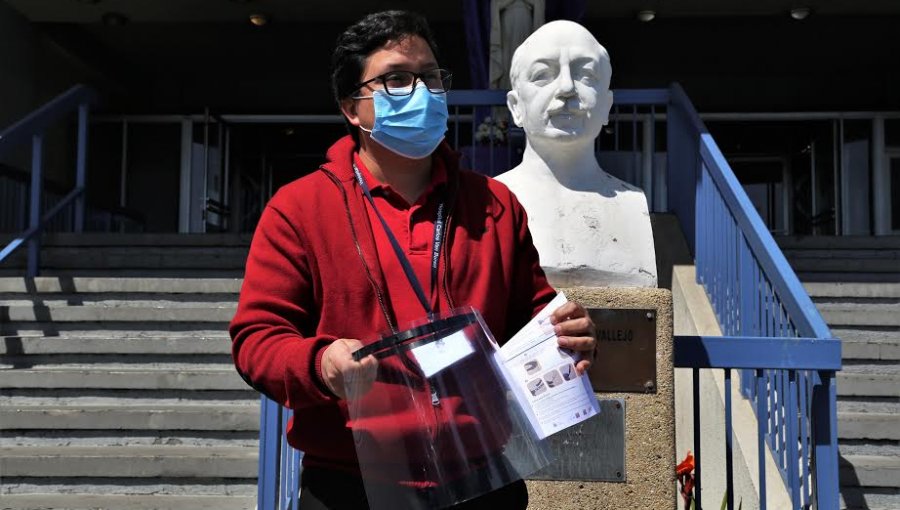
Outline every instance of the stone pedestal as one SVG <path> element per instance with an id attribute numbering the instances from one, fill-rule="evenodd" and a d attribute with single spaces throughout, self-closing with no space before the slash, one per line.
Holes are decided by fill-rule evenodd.
<path id="1" fill-rule="evenodd" d="M 618 288 L 573 287 L 561 289 L 570 300 L 579 302 L 589 309 L 640 309 L 653 311 L 656 322 L 656 385 L 645 392 L 597 392 L 599 400 L 618 399 L 624 402 L 625 416 L 625 473 L 621 482 L 605 482 L 577 480 L 555 481 L 529 480 L 530 509 L 560 510 L 565 509 L 676 509 L 676 485 L 674 473 L 676 464 L 673 353 L 673 310 L 671 290 L 651 288 Z M 601 438 L 581 436 L 581 450 L 585 456 L 604 455 L 598 445 L 609 443 Z M 598 358 L 603 356 L 604 342 L 600 340 Z"/>

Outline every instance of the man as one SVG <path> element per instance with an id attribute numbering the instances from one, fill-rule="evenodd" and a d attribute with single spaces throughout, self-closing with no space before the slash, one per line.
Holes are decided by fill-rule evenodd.
<path id="1" fill-rule="evenodd" d="M 260 220 L 251 247 L 238 309 L 231 325 L 235 366 L 248 383 L 295 412 L 286 434 L 291 445 L 305 452 L 300 508 L 366 508 L 366 499 L 348 419 L 344 379 L 374 374 L 378 362 L 371 356 L 355 362 L 351 353 L 386 332 L 397 331 L 431 311 L 439 314 L 460 306 L 476 307 L 499 342 L 507 340 L 555 295 L 540 268 L 521 206 L 504 186 L 485 177 L 459 169 L 457 159 L 443 139 L 447 121 L 446 95 L 451 75 L 438 67 L 432 34 L 423 18 L 406 12 L 390 11 L 369 15 L 340 35 L 333 57 L 332 87 L 351 134 L 329 148 L 326 163 L 317 171 L 282 188 L 269 203 Z M 594 350 L 593 325 L 582 307 L 571 302 L 557 310 L 553 317 L 562 347 L 585 352 Z M 469 502 L 463 508 L 525 508 L 528 502 L 524 484 L 520 481 Z M 431 480 L 410 480 L 417 487 L 427 487 Z M 588 355 L 576 367 L 582 372 L 589 366 Z M 394 236 L 403 252 L 395 253 L 390 237 Z M 441 222 L 441 236 L 435 236 L 435 222 Z M 406 264 L 415 276 L 406 276 Z"/>
<path id="2" fill-rule="evenodd" d="M 655 252 L 646 198 L 642 190 L 628 184 L 603 171 L 595 157 L 595 140 L 608 120 L 614 94 L 609 89 L 612 70 L 608 53 L 588 30 L 575 22 L 560 20 L 543 25 L 515 50 L 510 71 L 510 79 L 513 86 L 507 97 L 512 120 L 526 132 L 527 142 L 521 165 L 496 177 L 513 191 L 528 213 L 530 228 L 544 268 L 552 284 L 562 286 L 624 286 L 655 287 L 657 283 Z"/>

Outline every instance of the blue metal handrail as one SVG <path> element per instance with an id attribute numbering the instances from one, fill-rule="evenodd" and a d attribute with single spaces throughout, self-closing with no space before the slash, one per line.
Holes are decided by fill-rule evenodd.
<path id="1" fill-rule="evenodd" d="M 679 367 L 705 369 L 722 368 L 743 369 L 841 370 L 841 343 L 832 339 L 771 337 L 699 336 L 677 336 L 677 348 L 674 353 L 674 364 Z"/>
<path id="2" fill-rule="evenodd" d="M 29 228 L 0 251 L 0 263 L 27 242 L 28 250 L 26 276 L 31 277 L 38 276 L 40 269 L 40 256 L 41 244 L 40 235 L 47 224 L 66 207 L 73 203 L 75 207 L 74 222 L 74 232 L 80 232 L 84 229 L 87 152 L 88 119 L 89 107 L 97 102 L 97 93 L 85 85 L 76 85 L 0 133 L 0 158 L 4 157 L 21 144 L 31 140 L 32 147 L 31 164 L 31 179 L 29 205 Z M 43 140 L 47 129 L 75 110 L 78 114 L 77 134 L 76 175 L 75 185 L 72 191 L 52 209 L 42 216 L 41 211 L 41 199 L 43 192 Z"/>
<path id="3" fill-rule="evenodd" d="M 805 357 L 787 365 L 740 365 L 735 357 L 729 368 L 749 368 L 741 373 L 742 393 L 756 403 L 760 452 L 766 440 L 790 493 L 793 508 L 836 508 L 838 504 L 837 428 L 835 371 L 840 369 L 840 342 L 835 339 L 769 232 L 682 88 L 676 84 L 670 87 L 671 100 L 667 113 L 669 140 L 669 202 L 678 217 L 695 256 L 698 282 L 705 288 L 724 334 L 739 337 L 771 337 L 789 340 L 792 349 L 803 345 L 805 336 L 819 343 L 820 356 L 828 356 L 833 364 L 820 367 L 804 365 Z M 759 466 L 761 508 L 765 508 L 765 466 L 761 455 Z M 730 466 L 730 421 L 727 425 L 726 465 Z M 695 455 L 699 455 L 699 426 L 695 424 Z M 730 407 L 730 389 L 726 389 L 726 407 Z M 699 498 L 702 487 L 698 484 L 695 488 Z M 725 382 L 730 385 L 729 370 Z M 730 420 L 730 408 L 725 416 Z"/>
<path id="4" fill-rule="evenodd" d="M 765 449 L 774 453 L 795 508 L 837 508 L 838 501 L 835 371 L 841 368 L 840 348 L 763 223 L 681 87 L 676 84 L 667 89 L 615 90 L 614 116 L 631 116 L 631 149 L 637 161 L 637 116 L 650 123 L 648 147 L 654 153 L 656 122 L 665 118 L 667 139 L 665 175 L 653 167 L 655 159 L 651 153 L 649 176 L 666 176 L 666 183 L 651 183 L 655 187 L 665 184 L 667 208 L 678 218 L 696 260 L 698 282 L 704 286 L 725 335 L 721 337 L 677 337 L 674 346 L 676 366 L 694 369 L 694 420 L 696 473 L 696 508 L 701 509 L 700 458 L 699 373 L 700 369 L 725 369 L 726 389 L 731 387 L 731 369 L 742 369 L 741 386 L 745 396 L 753 401 L 758 420 L 760 507 L 766 508 Z M 291 412 L 264 398 L 261 422 L 259 509 L 296 508 L 299 482 L 299 456 L 284 440 L 284 427 Z M 463 107 L 472 110 L 472 138 L 475 130 L 476 108 L 506 105 L 506 91 L 469 91 L 451 91 L 448 101 L 455 118 L 460 120 Z M 731 397 L 728 389 L 725 398 L 727 508 L 733 508 Z M 459 140 L 459 124 L 451 126 L 451 136 Z M 619 129 L 614 129 L 615 149 L 619 150 Z"/>

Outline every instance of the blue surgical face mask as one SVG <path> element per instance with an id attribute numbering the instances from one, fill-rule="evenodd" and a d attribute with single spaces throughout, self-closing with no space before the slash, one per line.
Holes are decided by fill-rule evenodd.
<path id="1" fill-rule="evenodd" d="M 386 148 L 402 156 L 413 159 L 420 159 L 429 156 L 441 142 L 447 129 L 448 111 L 445 93 L 432 94 L 423 83 L 418 83 L 411 95 L 403 96 L 392 96 L 380 89 L 373 92 L 375 120 L 371 130 L 360 127 L 371 134 L 371 138 Z"/>

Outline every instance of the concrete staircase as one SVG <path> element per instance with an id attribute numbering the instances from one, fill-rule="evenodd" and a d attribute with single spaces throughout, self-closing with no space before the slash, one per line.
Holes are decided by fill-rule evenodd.
<path id="1" fill-rule="evenodd" d="M 240 282 L 239 278 L 79 277 L 65 274 L 122 273 L 144 270 L 152 274 L 194 272 L 186 263 L 147 240 L 137 248 L 121 245 L 104 248 L 82 246 L 84 251 L 46 257 L 57 276 L 29 280 L 19 277 L 0 278 L 0 509 L 50 508 L 179 509 L 243 509 L 255 506 L 259 402 L 257 393 L 247 387 L 232 367 L 226 324 L 233 314 Z M 196 254 L 200 265 L 221 256 L 206 245 L 206 255 Z M 175 262 L 149 267 L 151 257 L 168 257 Z M 234 265 L 222 264 L 209 272 L 240 272 Z"/>
<path id="2" fill-rule="evenodd" d="M 900 509 L 900 238 L 852 238 L 833 238 L 779 239 L 779 242 L 835 336 L 843 340 L 843 370 L 838 375 L 838 432 L 840 447 L 840 478 L 843 509 Z"/>

